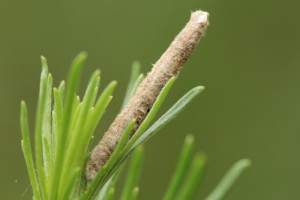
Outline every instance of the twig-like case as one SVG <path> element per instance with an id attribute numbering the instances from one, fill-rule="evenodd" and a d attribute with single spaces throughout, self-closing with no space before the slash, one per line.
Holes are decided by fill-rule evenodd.
<path id="1" fill-rule="evenodd" d="M 134 95 L 122 111 L 115 119 L 108 130 L 98 144 L 93 150 L 86 169 L 86 176 L 88 180 L 93 179 L 99 170 L 106 162 L 109 158 L 114 150 L 127 126 L 134 119 L 136 119 L 137 124 L 132 134 L 134 134 L 135 131 L 143 121 L 152 107 L 161 90 L 171 77 L 178 75 L 183 65 L 193 51 L 203 35 L 208 25 L 208 12 L 197 11 L 192 13 L 190 20 L 183 29 L 177 36 L 166 51 L 155 64 L 145 79 L 140 85 Z"/>

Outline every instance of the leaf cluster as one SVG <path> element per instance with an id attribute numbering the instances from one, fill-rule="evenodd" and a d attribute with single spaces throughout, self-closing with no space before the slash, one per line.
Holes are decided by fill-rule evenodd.
<path id="1" fill-rule="evenodd" d="M 98 97 L 100 78 L 100 71 L 96 70 L 91 77 L 82 100 L 77 94 L 82 66 L 86 58 L 86 53 L 80 53 L 74 60 L 71 66 L 67 82 L 62 81 L 58 87 L 53 87 L 52 75 L 48 71 L 46 59 L 42 56 L 42 71 L 40 81 L 40 89 L 35 122 L 34 137 L 34 152 L 31 144 L 27 108 L 25 102 L 21 102 L 21 115 L 22 147 L 35 200 L 64 200 L 69 199 L 86 200 L 90 199 L 105 200 L 113 199 L 115 195 L 115 184 L 119 177 L 123 163 L 132 155 L 130 166 L 120 199 L 125 200 L 133 200 L 137 198 L 139 190 L 137 185 L 143 159 L 143 144 L 174 118 L 199 94 L 203 91 L 204 87 L 200 86 L 194 88 L 189 91 L 181 98 L 164 114 L 154 122 L 156 115 L 171 89 L 176 78 L 172 77 L 161 91 L 149 113 L 131 138 L 130 134 L 137 123 L 133 119 L 128 125 L 111 157 L 92 181 L 88 182 L 85 177 L 85 167 L 90 154 L 90 148 L 94 132 L 112 98 L 112 94 L 116 86 L 116 81 L 112 81 Z M 173 177 L 162 200 L 172 200 L 193 199 L 197 193 L 205 167 L 206 161 L 205 155 L 201 153 L 194 154 L 194 138 L 189 135 L 186 139 Z M 213 192 L 206 199 L 213 200 L 221 199 L 226 193 L 242 171 L 250 164 L 249 160 L 243 160 L 235 164 Z M 130 80 L 124 100 L 123 107 L 134 93 L 144 77 L 140 72 L 140 65 L 136 61 L 133 66 Z"/>

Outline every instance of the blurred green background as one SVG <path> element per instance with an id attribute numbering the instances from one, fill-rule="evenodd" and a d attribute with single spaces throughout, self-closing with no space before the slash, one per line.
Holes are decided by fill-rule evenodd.
<path id="1" fill-rule="evenodd" d="M 32 126 L 37 96 L 40 70 L 40 55 L 46 56 L 56 84 L 66 77 L 69 65 L 76 54 L 83 50 L 87 51 L 89 55 L 88 60 L 83 72 L 82 86 L 86 85 L 89 75 L 97 68 L 102 69 L 102 86 L 114 79 L 119 82 L 114 99 L 97 132 L 98 138 L 107 128 L 119 110 L 129 76 L 132 60 L 139 59 L 143 66 L 143 71 L 147 72 L 188 20 L 191 12 L 200 8 L 210 12 L 210 25 L 205 37 L 183 70 L 163 108 L 165 110 L 189 89 L 197 85 L 205 85 L 206 89 L 188 108 L 183 114 L 166 127 L 146 145 L 146 158 L 140 183 L 141 189 L 140 199 L 147 200 L 159 199 L 167 185 L 185 136 L 190 133 L 195 135 L 197 143 L 197 150 L 202 150 L 207 154 L 209 163 L 205 179 L 199 194 L 199 200 L 210 192 L 230 166 L 237 160 L 247 157 L 253 161 L 253 165 L 241 178 L 226 199 L 239 200 L 268 199 L 272 200 L 293 199 L 300 199 L 300 163 L 299 159 L 300 119 L 300 55 L 299 1 L 260 0 L 246 1 L 238 1 L 186 0 L 182 1 L 166 0 L 139 1 L 135 0 L 114 1 L 94 0 L 25 0 L 0 0 L 0 86 L 1 94 L 0 103 L 1 109 L 0 122 L 1 128 L 0 151 L 2 160 L 0 165 L 1 177 L 1 199 L 31 199 L 31 191 L 20 146 L 19 113 L 19 104 L 22 98 L 28 103 Z"/>

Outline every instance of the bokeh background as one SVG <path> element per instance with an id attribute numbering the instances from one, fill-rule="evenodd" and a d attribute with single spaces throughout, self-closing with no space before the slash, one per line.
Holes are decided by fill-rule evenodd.
<path id="1" fill-rule="evenodd" d="M 88 52 L 89 56 L 83 72 L 82 86 L 85 86 L 91 73 L 99 67 L 102 71 L 102 86 L 107 85 L 113 79 L 119 82 L 114 99 L 97 132 L 97 138 L 105 131 L 119 110 L 129 76 L 132 61 L 138 59 L 143 64 L 143 71 L 147 72 L 188 20 L 191 12 L 200 8 L 210 12 L 210 25 L 206 35 L 186 65 L 163 108 L 165 110 L 190 88 L 199 85 L 206 85 L 206 90 L 176 119 L 146 144 L 146 158 L 140 183 L 141 189 L 140 199 L 147 200 L 159 199 L 168 182 L 184 139 L 187 134 L 194 134 L 197 142 L 197 150 L 206 152 L 208 159 L 208 167 L 204 182 L 199 192 L 199 200 L 211 191 L 227 170 L 234 162 L 242 158 L 250 158 L 254 165 L 244 174 L 226 198 L 232 200 L 244 200 L 263 199 L 273 200 L 300 199 L 300 161 L 299 157 L 300 123 L 300 77 L 300 50 L 299 1 L 260 0 L 246 1 L 229 0 L 225 1 L 199 0 L 163 0 L 140 1 L 134 0 L 117 1 L 99 0 L 25 0 L 0 0 L 0 107 L 1 111 L 0 118 L 1 133 L 0 146 L 1 165 L 0 188 L 1 199 L 31 199 L 31 190 L 20 146 L 19 107 L 22 98 L 28 103 L 32 126 L 34 117 L 40 70 L 40 55 L 46 56 L 56 84 L 66 77 L 69 65 L 76 54 L 83 50 Z"/>

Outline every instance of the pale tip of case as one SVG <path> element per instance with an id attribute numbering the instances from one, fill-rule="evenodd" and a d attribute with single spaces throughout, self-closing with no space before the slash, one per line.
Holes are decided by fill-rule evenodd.
<path id="1" fill-rule="evenodd" d="M 199 10 L 192 13 L 192 18 L 198 23 L 206 23 L 204 24 L 208 23 L 208 21 L 209 13 L 204 11 Z"/>

